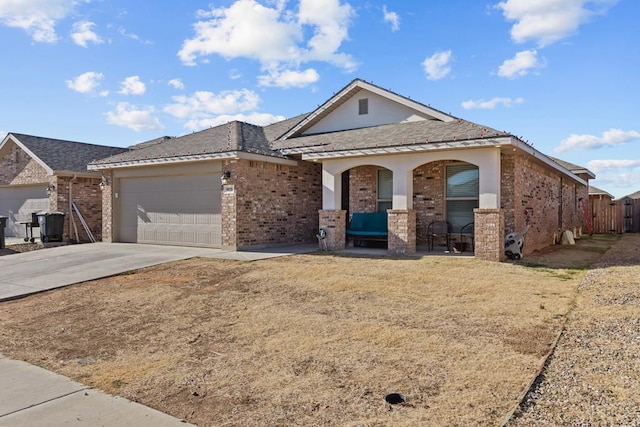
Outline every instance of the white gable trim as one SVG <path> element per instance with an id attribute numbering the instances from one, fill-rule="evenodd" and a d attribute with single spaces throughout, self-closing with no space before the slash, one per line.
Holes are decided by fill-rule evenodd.
<path id="1" fill-rule="evenodd" d="M 304 119 L 281 137 L 280 140 L 284 140 L 296 135 L 299 135 L 319 121 L 325 116 L 337 108 L 354 95 L 361 90 L 366 90 L 370 92 L 411 109 L 415 110 L 421 114 L 445 122 L 456 120 L 456 118 L 427 106 L 374 85 L 358 79 L 356 79 L 310 114 Z"/>
<path id="2" fill-rule="evenodd" d="M 32 152 L 11 133 L 9 133 L 4 139 L 0 145 L 0 152 L 2 152 L 5 145 L 9 143 L 9 140 L 15 144 L 22 150 L 26 153 L 40 165 L 46 171 L 47 175 L 54 175 L 54 171 L 48 165 Z"/>

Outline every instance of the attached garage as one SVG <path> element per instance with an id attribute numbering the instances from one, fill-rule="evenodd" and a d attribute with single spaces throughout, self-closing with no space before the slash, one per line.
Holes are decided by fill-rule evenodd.
<path id="1" fill-rule="evenodd" d="M 163 174 L 159 176 L 131 176 L 118 179 L 119 192 L 115 200 L 117 207 L 117 240 L 121 242 L 220 248 L 222 244 L 221 231 L 221 201 L 220 166 L 216 163 L 216 167 L 206 173 L 179 175 Z"/>
<path id="2" fill-rule="evenodd" d="M 25 226 L 19 222 L 26 221 L 30 221 L 32 212 L 49 211 L 49 197 L 46 191 L 46 183 L 41 185 L 27 186 L 0 187 L 0 216 L 8 217 L 4 236 L 25 238 Z"/>

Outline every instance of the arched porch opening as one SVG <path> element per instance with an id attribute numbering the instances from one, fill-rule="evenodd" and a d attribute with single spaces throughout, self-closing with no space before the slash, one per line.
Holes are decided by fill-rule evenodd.
<path id="1" fill-rule="evenodd" d="M 441 228 L 443 222 L 447 224 L 448 234 L 445 239 L 438 239 L 438 250 L 443 249 L 449 251 L 472 251 L 475 239 L 474 228 L 474 210 L 479 207 L 479 167 L 473 163 L 452 159 L 447 159 L 426 163 L 415 168 L 413 172 L 413 207 L 416 212 L 416 240 L 419 247 L 428 247 L 433 241 L 433 227 Z"/>

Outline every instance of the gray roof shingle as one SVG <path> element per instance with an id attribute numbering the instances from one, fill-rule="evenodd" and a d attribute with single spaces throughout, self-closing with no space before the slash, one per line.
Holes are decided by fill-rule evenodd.
<path id="1" fill-rule="evenodd" d="M 178 137 L 153 140 L 150 144 L 145 143 L 135 146 L 134 150 L 118 154 L 109 158 L 94 162 L 97 166 L 115 163 L 184 157 L 203 155 L 209 155 L 226 152 L 241 151 L 275 157 L 284 157 L 278 152 L 271 149 L 263 127 L 237 121 L 233 121 L 226 124 Z M 272 129 L 277 133 L 277 128 Z"/>
<path id="2" fill-rule="evenodd" d="M 272 146 L 276 149 L 284 150 L 305 148 L 305 152 L 324 152 L 398 146 L 429 143 L 459 141 L 464 140 L 490 138 L 509 135 L 510 134 L 464 120 L 458 119 L 453 121 L 447 122 L 436 120 L 427 120 L 362 128 L 344 131 L 295 137 L 289 139 L 273 141 Z"/>
<path id="3" fill-rule="evenodd" d="M 91 162 L 121 153 L 128 150 L 125 148 L 105 146 L 36 136 L 14 133 L 9 133 L 50 168 L 54 171 L 64 171 L 88 173 L 87 166 Z"/>

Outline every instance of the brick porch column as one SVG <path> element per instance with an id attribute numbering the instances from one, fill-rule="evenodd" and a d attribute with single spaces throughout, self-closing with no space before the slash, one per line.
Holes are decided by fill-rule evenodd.
<path id="1" fill-rule="evenodd" d="M 346 222 L 346 210 L 319 210 L 319 227 L 326 230 L 326 240 L 328 250 L 345 250 Z"/>
<path id="2" fill-rule="evenodd" d="M 505 227 L 504 210 L 500 209 L 483 209 L 479 208 L 474 210 L 475 232 L 475 258 L 498 262 L 505 260 L 504 242 L 505 238 Z"/>
<path id="3" fill-rule="evenodd" d="M 388 216 L 388 253 L 396 255 L 407 255 L 416 253 L 416 210 L 387 210 Z"/>

